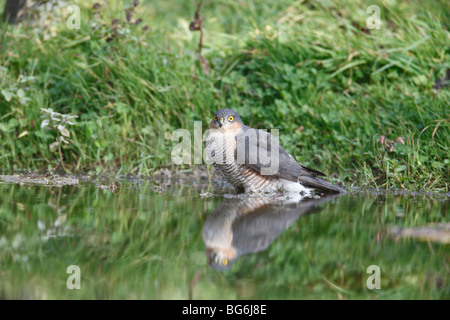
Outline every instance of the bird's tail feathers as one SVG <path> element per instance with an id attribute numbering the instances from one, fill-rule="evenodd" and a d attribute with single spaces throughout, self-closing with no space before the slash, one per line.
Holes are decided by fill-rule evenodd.
<path id="1" fill-rule="evenodd" d="M 315 177 L 307 176 L 302 176 L 299 178 L 299 182 L 308 187 L 310 187 L 322 190 L 322 191 L 340 193 L 347 193 L 347 191 L 328 182 Z"/>

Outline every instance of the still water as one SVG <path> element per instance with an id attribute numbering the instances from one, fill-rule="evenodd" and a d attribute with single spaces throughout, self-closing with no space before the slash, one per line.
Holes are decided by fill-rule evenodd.
<path id="1" fill-rule="evenodd" d="M 48 186 L 0 182 L 0 298 L 38 299 L 450 299 L 450 241 L 449 194 L 435 194 L 380 192 L 354 192 L 335 198 L 305 199 L 297 203 L 276 199 L 242 198 L 231 195 L 228 187 L 217 181 L 209 184 L 208 179 L 191 178 L 188 173 L 183 178 L 169 179 L 119 177 L 81 178 L 76 186 Z"/>

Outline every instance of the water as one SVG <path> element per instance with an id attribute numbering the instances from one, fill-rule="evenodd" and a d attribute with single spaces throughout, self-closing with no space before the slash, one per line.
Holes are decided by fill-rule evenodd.
<path id="1" fill-rule="evenodd" d="M 243 199 L 227 196 L 230 190 L 218 184 L 209 187 L 206 179 L 187 179 L 164 181 L 149 179 L 132 179 L 123 177 L 115 180 L 110 178 L 81 180 L 77 186 L 54 187 L 5 183 L 0 186 L 0 298 L 41 299 L 325 299 L 450 299 L 449 195 L 435 195 L 353 192 L 340 197 L 303 201 L 298 204 L 282 202 L 269 203 L 256 199 Z M 377 285 L 377 272 L 366 270 L 373 265 L 379 267 L 379 289 L 369 289 L 367 283 Z M 79 279 L 72 277 L 78 273 L 67 268 L 74 265 L 79 267 Z M 68 289 L 72 286 L 79 283 L 82 289 Z"/>

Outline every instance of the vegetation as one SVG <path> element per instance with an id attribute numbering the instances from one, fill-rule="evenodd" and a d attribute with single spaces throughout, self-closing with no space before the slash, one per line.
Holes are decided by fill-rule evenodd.
<path id="1" fill-rule="evenodd" d="M 72 171 L 107 171 L 148 174 L 161 167 L 172 167 L 170 156 L 174 143 L 169 139 L 173 130 L 183 128 L 193 131 L 193 120 L 202 121 L 205 130 L 215 109 L 226 107 L 237 109 L 246 124 L 261 128 L 279 128 L 282 145 L 301 163 L 325 172 L 348 185 L 435 190 L 449 190 L 450 95 L 448 81 L 450 65 L 448 1 L 379 1 L 381 29 L 367 29 L 367 1 L 277 1 L 257 0 L 211 1 L 205 0 L 198 15 L 202 23 L 189 27 L 197 7 L 190 1 L 110 2 L 77 1 L 81 11 L 81 29 L 68 28 L 67 2 L 60 2 L 47 12 L 41 9 L 30 22 L 0 25 L 0 169 L 5 172 L 21 169 L 42 170 L 63 164 Z M 78 116 L 76 125 L 70 128 L 72 143 L 62 145 L 61 154 L 49 147 L 58 137 L 58 130 L 41 130 L 41 107 L 61 114 Z M 199 38 L 202 37 L 202 50 L 199 56 Z"/>

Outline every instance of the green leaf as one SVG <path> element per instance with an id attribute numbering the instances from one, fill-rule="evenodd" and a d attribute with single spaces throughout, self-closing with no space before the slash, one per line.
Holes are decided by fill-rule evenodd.
<path id="1" fill-rule="evenodd" d="M 5 89 L 4 89 L 1 91 L 7 102 L 11 101 L 12 97 L 13 97 L 13 93 Z"/>
<path id="2" fill-rule="evenodd" d="M 437 169 L 440 169 L 444 167 L 444 163 L 439 162 L 435 161 L 432 161 L 431 165 L 433 165 L 431 166 Z"/>
<path id="3" fill-rule="evenodd" d="M 62 125 L 58 125 L 57 127 L 61 134 L 66 137 L 70 137 L 70 133 L 67 128 L 64 128 L 66 127 Z"/>
<path id="4" fill-rule="evenodd" d="M 41 125 L 41 129 L 43 129 L 47 126 L 49 125 L 49 121 L 50 120 L 46 119 L 42 121 Z"/>
<path id="5" fill-rule="evenodd" d="M 70 143 L 66 140 L 65 140 L 63 136 L 60 136 L 59 138 L 60 142 L 62 142 L 66 144 L 68 144 Z"/>
<path id="6" fill-rule="evenodd" d="M 19 89 L 16 94 L 19 98 L 25 98 L 25 93 L 23 89 Z"/>
<path id="7" fill-rule="evenodd" d="M 54 152 L 55 151 L 59 144 L 59 142 L 54 142 L 50 144 L 49 147 L 50 151 Z"/>

